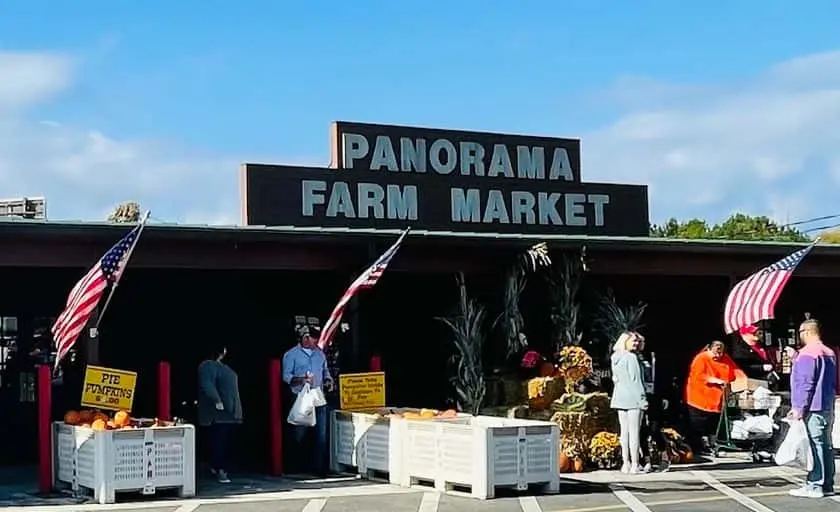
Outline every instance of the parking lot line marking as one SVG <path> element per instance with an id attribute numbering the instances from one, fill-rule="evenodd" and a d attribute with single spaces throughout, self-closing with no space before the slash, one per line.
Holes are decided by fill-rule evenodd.
<path id="1" fill-rule="evenodd" d="M 192 502 L 180 506 L 174 511 L 177 512 L 192 512 L 197 509 L 200 505 L 200 503 L 196 503 Z"/>
<path id="2" fill-rule="evenodd" d="M 523 496 L 519 498 L 520 509 L 521 508 L 523 512 L 542 512 L 542 509 L 537 500 L 535 496 Z"/>
<path id="3" fill-rule="evenodd" d="M 801 486 L 805 484 L 805 480 L 794 476 L 779 469 L 776 469 L 772 472 L 777 476 L 795 485 Z M 837 495 L 827 498 L 836 502 L 840 504 L 840 496 Z"/>
<path id="4" fill-rule="evenodd" d="M 634 495 L 619 484 L 609 486 L 615 496 L 621 501 L 633 512 L 653 512 Z"/>
<path id="5" fill-rule="evenodd" d="M 324 507 L 328 499 L 322 498 L 312 499 L 307 502 L 302 511 L 303 512 L 320 512 Z"/>
<path id="6" fill-rule="evenodd" d="M 419 507 L 418 512 L 437 512 L 439 506 L 440 498 L 440 493 L 436 492 L 425 492 L 422 497 Z"/>
<path id="7" fill-rule="evenodd" d="M 702 480 L 706 484 L 737 502 L 747 508 L 755 512 L 774 512 L 773 510 L 760 503 L 748 496 L 747 496 L 724 484 L 705 471 L 692 471 L 693 474 Z"/>
<path id="8" fill-rule="evenodd" d="M 672 500 L 664 500 L 647 502 L 643 502 L 646 506 L 651 507 L 668 506 L 684 504 L 703 503 L 722 501 L 730 501 L 732 498 L 722 495 L 712 496 L 691 498 Z M 619 510 L 627 511 L 629 505 L 621 504 L 580 508 L 555 510 L 550 512 L 605 512 Z M 782 496 L 787 495 L 787 491 L 771 491 L 759 493 L 750 493 L 749 497 L 755 498 L 764 497 Z"/>

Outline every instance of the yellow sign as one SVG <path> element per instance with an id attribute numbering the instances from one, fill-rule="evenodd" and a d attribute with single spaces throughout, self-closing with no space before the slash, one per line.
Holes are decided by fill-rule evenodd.
<path id="1" fill-rule="evenodd" d="M 353 410 L 377 408 L 384 407 L 386 402 L 385 381 L 385 372 L 370 372 L 366 373 L 360 373 L 339 375 L 340 410 Z"/>
<path id="2" fill-rule="evenodd" d="M 132 407 L 137 376 L 137 372 L 132 372 L 95 366 L 87 366 L 86 369 L 81 404 L 84 407 L 103 409 L 131 411 Z"/>

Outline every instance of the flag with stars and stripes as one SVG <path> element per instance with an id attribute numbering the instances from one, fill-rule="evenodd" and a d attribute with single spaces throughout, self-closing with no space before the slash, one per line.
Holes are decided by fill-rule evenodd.
<path id="1" fill-rule="evenodd" d="M 56 350 L 56 356 L 55 363 L 56 367 L 72 348 L 91 317 L 109 285 L 117 285 L 129 257 L 138 240 L 144 224 L 141 222 L 110 249 L 104 255 L 75 285 L 70 292 L 64 309 L 57 319 L 52 328 L 52 332 Z"/>
<path id="2" fill-rule="evenodd" d="M 347 305 L 353 296 L 360 290 L 372 288 L 382 276 L 391 260 L 397 252 L 410 229 L 410 227 L 403 232 L 395 243 L 387 250 L 369 267 L 358 277 L 353 282 L 341 298 L 323 327 L 319 339 L 318 345 L 323 350 L 330 342 L 335 332 Z"/>
<path id="3" fill-rule="evenodd" d="M 742 327 L 754 324 L 762 320 L 772 319 L 774 315 L 774 308 L 785 286 L 797 267 L 813 248 L 817 241 L 807 247 L 791 254 L 767 267 L 762 269 L 736 284 L 731 291 L 726 302 L 724 313 L 724 327 L 727 334 L 733 333 Z"/>

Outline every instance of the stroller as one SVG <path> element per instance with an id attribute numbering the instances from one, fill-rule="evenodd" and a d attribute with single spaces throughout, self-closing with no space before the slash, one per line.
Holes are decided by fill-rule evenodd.
<path id="1" fill-rule="evenodd" d="M 783 439 L 784 432 L 783 428 L 784 422 L 779 421 L 783 416 L 781 396 L 776 395 L 767 399 L 739 398 L 728 391 L 723 396 L 724 401 L 713 448 L 713 456 L 718 457 L 723 451 L 732 452 L 742 452 L 747 451 L 751 454 L 753 462 L 758 463 L 772 462 L 779 439 Z"/>

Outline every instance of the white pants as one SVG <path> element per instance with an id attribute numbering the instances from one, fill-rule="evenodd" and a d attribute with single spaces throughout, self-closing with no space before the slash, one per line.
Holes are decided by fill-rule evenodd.
<path id="1" fill-rule="evenodd" d="M 639 467 L 640 451 L 640 431 L 643 409 L 620 410 L 618 412 L 620 427 L 620 440 L 623 465 L 635 468 Z"/>

